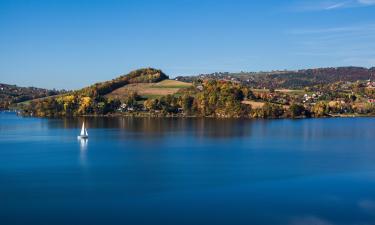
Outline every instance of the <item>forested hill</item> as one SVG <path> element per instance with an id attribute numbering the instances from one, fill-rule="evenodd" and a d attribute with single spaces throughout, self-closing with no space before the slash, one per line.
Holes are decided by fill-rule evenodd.
<path id="1" fill-rule="evenodd" d="M 249 85 L 255 88 L 280 88 L 297 89 L 322 84 L 327 84 L 342 81 L 354 82 L 360 80 L 375 80 L 375 66 L 369 69 L 361 67 L 337 67 L 335 68 L 322 68 L 293 71 L 282 71 L 260 72 L 243 72 L 235 73 L 221 72 L 209 74 L 201 74 L 197 76 L 182 76 L 175 78 L 178 80 L 189 82 L 199 79 L 206 79 L 229 80 Z"/>
<path id="2" fill-rule="evenodd" d="M 33 100 L 29 104 L 24 106 L 23 110 L 24 114 L 45 117 L 66 116 L 89 115 L 101 115 L 116 111 L 121 103 L 119 99 L 109 98 L 106 95 L 117 89 L 133 83 L 153 83 L 168 79 L 168 76 L 164 74 L 161 70 L 150 68 L 145 68 L 133 71 L 125 75 L 120 76 L 112 80 L 98 83 L 79 90 L 66 93 L 63 95 L 47 98 Z"/>
<path id="3" fill-rule="evenodd" d="M 128 74 L 120 76 L 112 80 L 98 83 L 82 89 L 76 92 L 81 95 L 90 96 L 92 97 L 97 96 L 102 96 L 107 94 L 115 90 L 128 84 L 135 83 L 153 83 L 161 81 L 170 78 L 160 70 L 155 69 L 151 68 L 143 68 L 145 69 L 140 69 L 133 71 Z"/>
<path id="4" fill-rule="evenodd" d="M 26 101 L 38 98 L 42 98 L 44 97 L 51 96 L 63 93 L 66 91 L 50 90 L 41 88 L 29 87 L 21 87 L 14 85 L 4 84 L 0 83 L 0 110 L 8 109 L 12 104 Z"/>

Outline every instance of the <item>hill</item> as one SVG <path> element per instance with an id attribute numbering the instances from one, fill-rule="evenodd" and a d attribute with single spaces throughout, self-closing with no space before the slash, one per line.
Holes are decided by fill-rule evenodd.
<path id="1" fill-rule="evenodd" d="M 0 83 L 0 110 L 7 110 L 13 104 L 22 102 L 34 99 L 57 95 L 66 92 L 64 91 L 50 90 L 41 88 L 29 87 L 21 87 L 14 85 L 4 84 Z"/>
<path id="2" fill-rule="evenodd" d="M 23 110 L 24 114 L 43 117 L 68 116 L 85 115 L 92 114 L 101 115 L 116 111 L 121 104 L 123 99 L 117 98 L 113 98 L 114 94 L 111 95 L 112 92 L 121 94 L 121 90 L 127 89 L 123 87 L 130 85 L 150 86 L 151 84 L 161 82 L 167 79 L 169 77 L 160 70 L 149 68 L 145 68 L 143 69 L 139 69 L 118 77 L 109 81 L 97 83 L 87 87 L 61 95 L 53 97 L 34 100 L 30 102 L 30 104 L 24 106 Z M 159 84 L 159 89 L 166 88 L 165 85 L 171 82 L 166 80 L 163 87 L 162 83 Z M 176 91 L 170 85 L 170 89 L 165 89 L 168 91 Z M 152 87 L 156 89 L 157 85 Z M 118 92 L 117 89 L 121 89 Z"/>
<path id="3" fill-rule="evenodd" d="M 202 74 L 195 76 L 181 76 L 176 78 L 177 80 L 191 82 L 201 79 L 206 79 L 225 80 L 242 83 L 242 84 L 250 86 L 254 88 L 281 89 L 283 88 L 288 89 L 299 89 L 319 85 L 323 85 L 342 81 L 347 82 L 354 82 L 360 80 L 375 80 L 375 67 L 369 69 L 361 67 L 338 67 L 336 68 L 322 68 L 292 71 L 282 71 L 260 72 L 243 72 L 235 73 L 221 72 L 209 74 Z"/>

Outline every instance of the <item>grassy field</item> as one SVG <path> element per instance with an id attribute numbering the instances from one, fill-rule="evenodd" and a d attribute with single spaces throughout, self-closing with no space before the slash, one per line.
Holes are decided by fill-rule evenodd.
<path id="1" fill-rule="evenodd" d="M 176 94 L 180 89 L 185 88 L 192 86 L 192 84 L 184 82 L 173 80 L 166 80 L 156 83 L 142 83 L 130 84 L 115 90 L 106 96 L 120 99 L 127 96 L 128 94 L 132 92 L 136 92 L 141 96 L 148 98 L 156 98 L 170 94 Z"/>
<path id="2" fill-rule="evenodd" d="M 154 83 L 152 87 L 155 88 L 178 88 L 176 89 L 186 88 L 192 86 L 192 85 L 193 84 L 180 81 L 172 80 L 163 80 L 163 81 L 156 83 Z"/>

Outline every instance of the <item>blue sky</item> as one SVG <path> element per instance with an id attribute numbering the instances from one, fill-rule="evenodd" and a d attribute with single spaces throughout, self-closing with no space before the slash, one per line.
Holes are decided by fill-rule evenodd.
<path id="1" fill-rule="evenodd" d="M 142 67 L 153 67 L 160 68 L 172 77 L 180 75 L 187 75 L 220 71 L 254 71 L 282 69 L 295 69 L 336 66 L 375 66 L 375 0 L 305 0 L 295 1 L 265 0 L 261 1 L 221 0 L 160 0 L 156 1 L 138 0 L 63 0 L 0 0 L 0 82 L 28 86 L 74 89 L 96 82 L 110 79 L 134 69 Z"/>

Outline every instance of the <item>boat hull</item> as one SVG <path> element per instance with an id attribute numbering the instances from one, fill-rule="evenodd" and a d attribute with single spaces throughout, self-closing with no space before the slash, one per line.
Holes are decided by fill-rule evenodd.
<path id="1" fill-rule="evenodd" d="M 89 137 L 85 135 L 80 135 L 76 137 L 79 139 L 87 139 Z"/>

